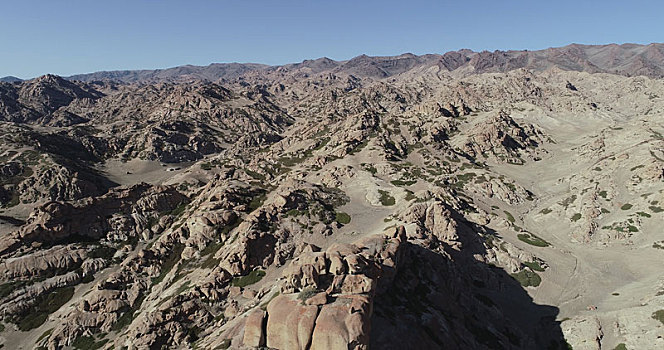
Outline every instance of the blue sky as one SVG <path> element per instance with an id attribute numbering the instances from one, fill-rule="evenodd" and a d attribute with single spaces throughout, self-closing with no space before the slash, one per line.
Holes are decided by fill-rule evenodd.
<path id="1" fill-rule="evenodd" d="M 103 70 L 163 68 L 186 64 L 205 65 L 215 62 L 252 62 L 282 64 L 326 56 L 338 60 L 348 59 L 361 54 L 380 55 L 439 53 L 464 48 L 477 50 L 514 49 L 539 49 L 575 43 L 591 44 L 632 42 L 645 43 L 664 41 L 664 1 L 581 1 L 462 0 L 452 1 L 387 0 L 379 1 L 344 0 L 312 1 L 272 0 L 268 1 L 235 0 L 179 1 L 161 0 L 102 1 L 92 0 L 17 0 L 0 2 L 0 76 L 12 75 L 29 78 L 48 73 L 67 75 Z"/>

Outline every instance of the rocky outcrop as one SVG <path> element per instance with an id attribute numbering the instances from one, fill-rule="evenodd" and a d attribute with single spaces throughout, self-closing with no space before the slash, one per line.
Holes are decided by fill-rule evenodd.
<path id="1" fill-rule="evenodd" d="M 6 253 L 20 246 L 34 242 L 49 243 L 54 243 L 66 240 L 72 236 L 80 236 L 98 239 L 104 237 L 119 239 L 125 239 L 129 236 L 139 236 L 144 230 L 149 228 L 149 219 L 174 209 L 180 204 L 184 205 L 189 200 L 171 187 L 161 187 L 153 188 L 146 184 L 140 184 L 127 189 L 114 190 L 103 196 L 84 200 L 76 204 L 53 202 L 43 205 L 34 212 L 29 219 L 27 224 L 3 241 L 1 252 Z"/>
<path id="2" fill-rule="evenodd" d="M 548 137 L 540 130 L 532 125 L 521 125 L 517 123 L 506 113 L 502 111 L 486 123 L 478 125 L 468 133 L 462 147 L 464 151 L 474 158 L 490 158 L 498 161 L 519 164 L 523 163 L 522 156 L 528 155 L 533 156 L 533 149 L 538 148 L 542 144 L 548 142 Z"/>
<path id="3" fill-rule="evenodd" d="M 266 313 L 252 312 L 245 322 L 244 346 L 264 346 L 281 349 L 368 349 L 373 298 L 390 284 L 401 258 L 401 250 L 407 239 L 403 227 L 382 234 L 369 236 L 352 244 L 339 244 L 333 245 L 323 252 L 314 249 L 300 255 L 284 270 L 281 284 L 282 294 L 274 299 L 268 304 Z"/>

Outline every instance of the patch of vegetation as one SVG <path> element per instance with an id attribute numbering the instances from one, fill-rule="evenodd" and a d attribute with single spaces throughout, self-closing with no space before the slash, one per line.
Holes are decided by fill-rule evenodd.
<path id="1" fill-rule="evenodd" d="M 146 296 L 142 295 L 135 301 L 134 305 L 128 310 L 121 315 L 116 322 L 110 329 L 114 331 L 119 331 L 131 324 L 135 316 L 137 311 L 140 307 L 145 297 Z"/>
<path id="2" fill-rule="evenodd" d="M 337 212 L 335 218 L 338 223 L 343 225 L 347 224 L 351 222 L 351 217 L 347 213 L 341 212 Z"/>
<path id="3" fill-rule="evenodd" d="M 608 194 L 606 190 L 603 190 L 599 192 L 598 195 L 603 198 L 606 199 Z"/>
<path id="4" fill-rule="evenodd" d="M 363 163 L 360 165 L 364 168 L 363 169 L 369 172 L 373 175 L 375 175 L 377 172 L 377 168 L 376 168 L 371 164 L 367 163 Z"/>
<path id="5" fill-rule="evenodd" d="M 160 283 L 175 265 L 181 257 L 181 254 L 184 249 L 184 245 L 180 243 L 176 243 L 162 264 L 161 269 L 160 275 L 152 279 L 152 283 L 156 285 L 156 284 Z"/>
<path id="6" fill-rule="evenodd" d="M 396 186 L 410 186 L 416 183 L 418 181 L 414 180 L 395 180 L 391 181 L 391 183 Z"/>
<path id="7" fill-rule="evenodd" d="M 370 138 L 368 137 L 356 146 L 350 151 L 348 153 L 349 155 L 353 155 L 358 153 L 362 151 L 368 144 L 370 140 Z"/>
<path id="8" fill-rule="evenodd" d="M 605 213 L 610 213 L 610 212 L 609 210 L 605 208 L 601 208 L 601 213 L 607 214 Z"/>
<path id="9" fill-rule="evenodd" d="M 617 345 L 614 349 L 615 350 L 627 350 L 627 348 L 625 344 L 626 343 L 621 343 Z"/>
<path id="10" fill-rule="evenodd" d="M 248 175 L 253 178 L 261 181 L 265 181 L 266 180 L 266 176 L 257 172 L 253 171 L 249 169 L 244 169 L 244 172 Z"/>
<path id="11" fill-rule="evenodd" d="M 25 285 L 28 282 L 22 281 L 10 281 L 12 282 L 7 282 L 0 285 L 0 299 L 4 298 L 13 292 L 14 290 L 19 288 Z"/>
<path id="12" fill-rule="evenodd" d="M 224 244 L 223 242 L 211 242 L 200 252 L 201 256 L 205 256 L 216 253 Z"/>
<path id="13" fill-rule="evenodd" d="M 463 182 L 467 182 L 473 179 L 476 175 L 474 172 L 469 172 L 467 173 L 461 174 L 456 176 L 458 180 Z"/>
<path id="14" fill-rule="evenodd" d="M 189 204 L 185 202 L 181 202 L 178 206 L 169 212 L 167 213 L 170 215 L 178 217 L 179 216 L 183 214 L 188 205 Z"/>
<path id="15" fill-rule="evenodd" d="M 577 199 L 577 196 L 575 195 L 571 195 L 573 196 L 567 198 L 561 202 L 558 203 L 566 209 Z"/>
<path id="16" fill-rule="evenodd" d="M 532 286 L 537 288 L 541 282 L 541 277 L 536 273 L 527 269 L 525 269 L 517 273 L 511 274 L 511 276 L 515 279 L 524 287 Z"/>
<path id="17" fill-rule="evenodd" d="M 297 298 L 302 301 L 303 305 L 306 300 L 307 300 L 317 294 L 317 290 L 316 289 L 311 287 L 307 287 L 300 291 Z"/>
<path id="18" fill-rule="evenodd" d="M 572 216 L 571 221 L 574 222 L 575 222 L 579 220 L 580 218 L 581 220 L 582 214 L 580 213 L 576 213 Z"/>
<path id="19" fill-rule="evenodd" d="M 39 296 L 34 306 L 26 313 L 15 320 L 19 329 L 22 331 L 28 331 L 39 327 L 47 320 L 48 315 L 56 311 L 65 304 L 73 297 L 74 291 L 74 286 L 58 288 L 49 293 Z"/>
<path id="20" fill-rule="evenodd" d="M 222 350 L 229 349 L 231 345 L 231 339 L 224 339 L 219 346 L 216 347 L 215 350 Z"/>
<path id="21" fill-rule="evenodd" d="M 522 264 L 528 267 L 534 271 L 537 271 L 542 272 L 546 270 L 541 266 L 539 262 L 535 261 L 531 262 L 525 262 Z"/>
<path id="22" fill-rule="evenodd" d="M 406 201 L 410 201 L 417 198 L 414 193 L 415 192 L 409 191 L 407 189 L 405 199 Z"/>
<path id="23" fill-rule="evenodd" d="M 102 258 L 108 260 L 109 260 L 113 257 L 117 250 L 118 249 L 116 249 L 112 247 L 102 246 L 98 246 L 88 253 L 88 257 L 91 258 Z"/>
<path id="24" fill-rule="evenodd" d="M 518 239 L 524 242 L 534 246 L 541 247 L 545 247 L 549 246 L 549 243 L 542 239 L 534 235 L 527 233 L 517 234 Z"/>
<path id="25" fill-rule="evenodd" d="M 654 205 L 649 207 L 650 210 L 654 212 L 652 213 L 657 213 L 664 212 L 664 209 L 658 206 L 654 206 Z"/>
<path id="26" fill-rule="evenodd" d="M 649 218 L 653 217 L 651 215 L 645 212 L 637 212 L 636 214 L 639 216 Z"/>
<path id="27" fill-rule="evenodd" d="M 73 341 L 72 345 L 74 349 L 87 350 L 94 350 L 102 348 L 108 341 L 108 339 L 103 339 L 97 342 L 93 337 L 87 336 L 79 336 Z"/>
<path id="28" fill-rule="evenodd" d="M 248 205 L 249 212 L 251 212 L 255 210 L 261 206 L 266 199 L 268 197 L 264 194 L 262 194 L 252 198 L 252 199 Z"/>
<path id="29" fill-rule="evenodd" d="M 254 284 L 260 281 L 266 274 L 266 272 L 262 270 L 253 270 L 247 275 L 238 277 L 234 277 L 231 283 L 233 286 L 244 287 Z"/>
<path id="30" fill-rule="evenodd" d="M 41 334 L 37 340 L 37 344 L 38 343 L 42 340 L 49 336 L 53 332 L 54 328 L 50 328 Z"/>
<path id="31" fill-rule="evenodd" d="M 656 320 L 660 321 L 663 325 L 664 323 L 664 310 L 659 310 L 655 312 L 654 312 L 651 317 Z"/>
<path id="32" fill-rule="evenodd" d="M 659 241 L 661 242 L 654 242 L 652 246 L 652 247 L 656 249 L 660 249 L 664 250 L 664 241 Z"/>
<path id="33" fill-rule="evenodd" d="M 621 210 L 628 210 L 632 208 L 632 204 L 628 203 L 625 204 L 621 206 Z"/>
<path id="34" fill-rule="evenodd" d="M 551 213 L 553 210 L 549 208 L 545 208 L 540 211 L 541 214 L 546 214 L 544 215 Z"/>
<path id="35" fill-rule="evenodd" d="M 390 195 L 388 191 L 382 190 L 378 190 L 378 191 L 380 195 L 380 201 L 383 206 L 391 206 L 395 205 L 396 201 L 395 198 Z"/>
<path id="36" fill-rule="evenodd" d="M 285 213 L 286 217 L 294 217 L 301 216 L 307 214 L 307 211 L 300 210 L 296 209 L 290 209 Z"/>
<path id="37" fill-rule="evenodd" d="M 505 214 L 508 221 L 512 223 L 516 222 L 514 217 L 510 212 L 506 211 L 504 211 Z"/>

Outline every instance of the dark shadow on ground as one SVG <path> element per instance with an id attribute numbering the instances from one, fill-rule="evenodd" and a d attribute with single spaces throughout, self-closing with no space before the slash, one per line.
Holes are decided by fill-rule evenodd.
<path id="1" fill-rule="evenodd" d="M 486 249 L 478 232 L 488 235 L 496 235 L 487 229 L 466 221 L 456 212 L 453 217 L 459 222 L 458 235 L 462 248 L 458 250 L 432 239 L 427 247 L 411 243 L 407 244 L 393 283 L 375 297 L 371 336 L 371 348 L 380 349 L 568 349 L 559 324 L 556 320 L 559 310 L 555 306 L 537 305 L 519 283 L 502 269 L 475 259 L 475 255 L 484 255 Z"/>

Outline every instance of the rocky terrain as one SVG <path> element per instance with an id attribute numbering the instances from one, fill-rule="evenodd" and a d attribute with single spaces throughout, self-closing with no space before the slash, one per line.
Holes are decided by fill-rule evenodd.
<path id="1" fill-rule="evenodd" d="M 439 55 L 380 57 L 360 56 L 342 63 L 323 58 L 284 66 L 225 64 L 154 71 L 103 72 L 66 78 L 49 75 L 30 80 L 5 79 L 0 86 L 0 344 L 9 349 L 403 349 L 643 349 L 664 347 L 664 234 L 659 228 L 664 210 L 664 45 L 571 46 L 540 51 L 474 52 L 466 50 Z"/>

